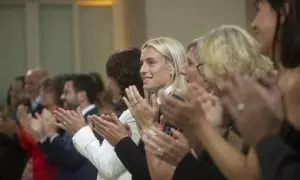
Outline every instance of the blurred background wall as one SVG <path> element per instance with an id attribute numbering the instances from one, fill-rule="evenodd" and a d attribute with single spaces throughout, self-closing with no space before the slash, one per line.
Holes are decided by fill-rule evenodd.
<path id="1" fill-rule="evenodd" d="M 250 23 L 254 15 L 252 0 L 112 0 L 0 0 L 0 70 L 1 74 L 0 83 L 0 102 L 4 101 L 7 89 L 10 83 L 15 76 L 24 74 L 28 68 L 41 67 L 47 68 L 51 74 L 74 72 L 88 72 L 93 71 L 100 72 L 105 80 L 105 64 L 109 55 L 113 50 L 131 46 L 139 46 L 149 38 L 161 36 L 167 36 L 175 38 L 185 45 L 191 40 L 204 34 L 211 29 L 223 24 L 234 24 L 250 30 Z"/>

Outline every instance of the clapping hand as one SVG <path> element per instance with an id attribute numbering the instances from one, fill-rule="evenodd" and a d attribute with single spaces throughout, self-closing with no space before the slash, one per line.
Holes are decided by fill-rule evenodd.
<path id="1" fill-rule="evenodd" d="M 143 98 L 139 93 L 136 87 L 135 86 L 131 86 L 127 88 L 126 87 L 126 92 L 127 98 L 123 96 L 123 100 L 127 106 L 130 111 L 132 115 L 135 119 L 138 125 L 141 130 L 145 130 L 150 128 L 156 125 L 156 121 L 158 117 L 158 105 L 156 101 L 156 97 L 153 93 L 151 96 L 151 100 L 149 101 Z"/>
<path id="2" fill-rule="evenodd" d="M 54 110 L 54 114 L 57 119 L 59 123 L 56 123 L 57 126 L 63 129 L 72 134 L 74 134 L 87 125 L 85 118 L 82 116 L 80 108 L 77 109 L 77 111 L 69 110 L 65 110 L 61 108 Z"/>
<path id="3" fill-rule="evenodd" d="M 282 125 L 283 119 L 283 108 L 282 95 L 277 85 L 276 78 L 274 75 L 270 75 L 257 81 L 249 76 L 244 76 L 237 74 L 225 83 L 223 91 L 222 101 L 227 111 L 237 126 L 239 131 L 246 142 L 251 146 L 255 147 L 258 142 L 265 137 L 271 135 L 278 135 Z"/>
<path id="4" fill-rule="evenodd" d="M 131 132 L 129 126 L 122 123 L 114 113 L 110 114 L 112 115 L 101 115 L 101 117 L 95 115 L 91 116 L 88 116 L 88 119 L 93 122 L 92 123 L 94 128 L 94 131 L 106 139 L 112 146 L 116 146 L 119 142 L 121 140 L 126 137 L 131 136 Z"/>

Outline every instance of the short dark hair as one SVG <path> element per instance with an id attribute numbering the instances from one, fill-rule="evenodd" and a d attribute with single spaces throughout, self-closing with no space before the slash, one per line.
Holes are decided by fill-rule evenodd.
<path id="1" fill-rule="evenodd" d="M 276 47 L 276 43 L 280 37 L 281 47 L 280 56 L 282 65 L 287 68 L 294 68 L 298 66 L 300 61 L 300 50 L 299 52 L 300 46 L 300 0 L 292 0 L 288 1 L 284 0 L 267 0 L 277 15 L 277 19 L 275 33 L 273 41 L 272 57 L 274 60 Z M 284 11 L 286 18 L 285 22 L 280 26 L 280 22 L 282 11 Z M 285 12 L 285 3 L 289 3 L 289 13 Z M 255 1 L 258 3 L 260 0 Z"/>
<path id="2" fill-rule="evenodd" d="M 141 53 L 140 49 L 136 48 L 129 48 L 131 49 L 126 49 L 113 53 L 109 58 L 106 64 L 106 70 L 107 76 L 114 78 L 117 82 L 120 87 L 122 96 L 126 96 L 126 94 L 125 89 L 131 85 L 135 85 L 142 96 L 144 95 L 143 86 L 143 82 L 140 75 L 140 70 L 141 66 L 140 59 Z"/>
<path id="3" fill-rule="evenodd" d="M 53 77 L 48 77 L 42 81 L 42 85 L 41 83 L 42 88 L 46 89 L 47 91 L 54 92 L 55 95 L 54 100 L 56 105 L 60 107 L 64 106 L 63 105 L 63 102 L 60 97 L 63 92 L 64 86 L 64 85 L 66 81 L 70 76 L 68 75 L 57 75 Z"/>
<path id="4" fill-rule="evenodd" d="M 93 78 L 93 80 L 96 86 L 97 96 L 96 94 L 96 99 L 95 103 L 100 107 L 104 105 L 106 103 L 101 101 L 105 101 L 105 100 L 101 98 L 105 92 L 104 93 L 105 89 L 104 84 L 102 80 L 101 75 L 97 72 L 92 72 L 88 74 Z"/>
<path id="5" fill-rule="evenodd" d="M 91 104 L 95 103 L 97 94 L 97 88 L 92 76 L 91 76 L 87 74 L 75 74 L 72 79 L 73 84 L 75 92 L 79 92 L 82 91 L 86 92 L 86 93 L 89 103 L 91 103 Z"/>
<path id="6" fill-rule="evenodd" d="M 88 74 L 92 77 L 92 78 L 96 86 L 97 94 L 99 93 L 100 95 L 105 89 L 105 88 L 101 75 L 97 72 L 92 72 Z"/>

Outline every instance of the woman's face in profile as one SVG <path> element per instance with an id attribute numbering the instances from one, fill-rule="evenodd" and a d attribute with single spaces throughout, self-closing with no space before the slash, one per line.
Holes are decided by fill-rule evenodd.
<path id="1" fill-rule="evenodd" d="M 144 90 L 149 90 L 155 92 L 162 88 L 169 86 L 173 81 L 173 77 L 175 74 L 174 69 L 170 63 L 164 56 L 157 52 L 154 48 L 150 47 L 147 47 L 142 50 L 141 57 L 141 65 L 140 74 L 143 81 L 143 86 Z"/>
<path id="2" fill-rule="evenodd" d="M 261 52 L 265 54 L 269 54 L 271 52 L 273 43 L 273 38 L 275 34 L 276 24 L 276 20 L 277 16 L 275 11 L 272 8 L 270 4 L 267 0 L 260 0 L 256 5 L 256 15 L 252 23 L 252 27 L 256 34 L 261 45 Z"/>
<path id="3" fill-rule="evenodd" d="M 192 48 L 191 48 L 187 55 L 187 62 L 181 70 L 180 73 L 185 76 L 188 83 L 192 83 L 193 82 L 198 84 L 206 88 L 207 87 L 207 83 L 205 81 L 203 76 L 201 72 L 201 68 L 202 64 L 198 62 L 201 61 L 197 58 L 195 50 L 195 47 L 194 47 Z"/>

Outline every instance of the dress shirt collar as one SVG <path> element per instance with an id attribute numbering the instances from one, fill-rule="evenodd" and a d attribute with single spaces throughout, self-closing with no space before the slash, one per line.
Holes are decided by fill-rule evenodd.
<path id="1" fill-rule="evenodd" d="M 93 109 L 95 108 L 95 104 L 92 104 L 88 106 L 81 111 L 83 116 L 88 112 Z"/>

